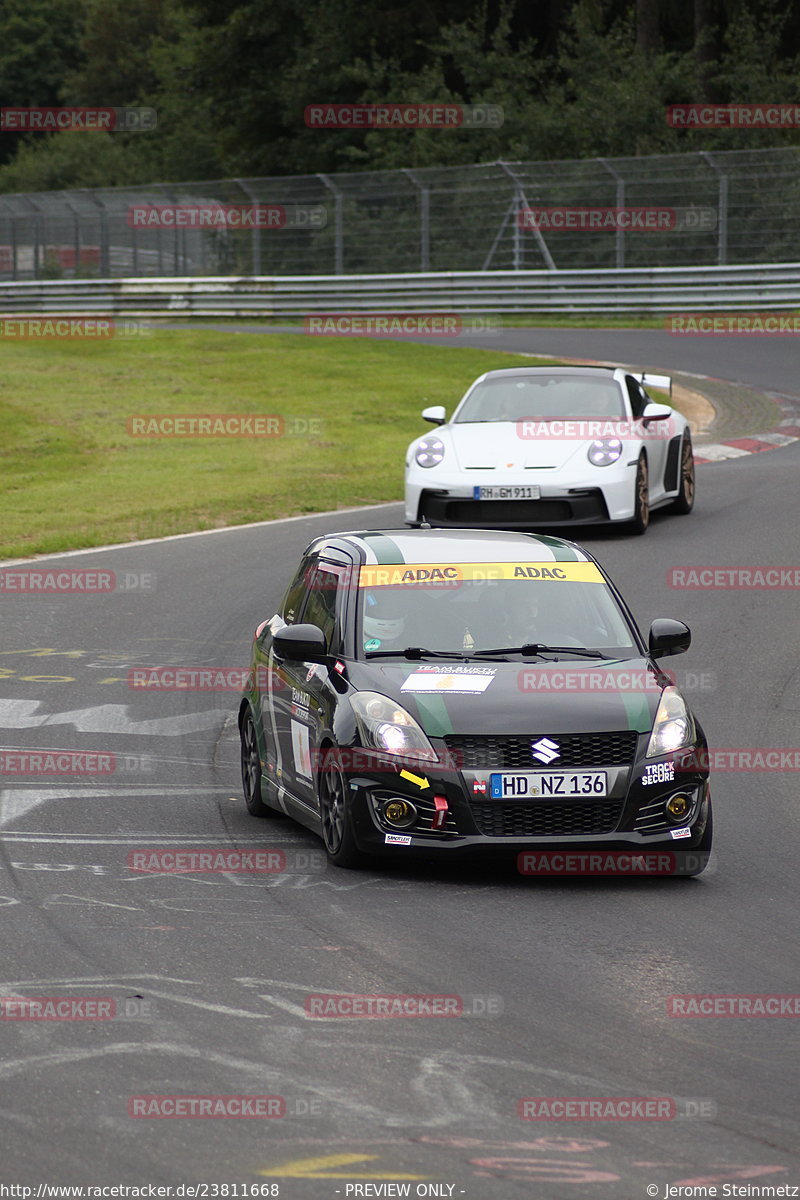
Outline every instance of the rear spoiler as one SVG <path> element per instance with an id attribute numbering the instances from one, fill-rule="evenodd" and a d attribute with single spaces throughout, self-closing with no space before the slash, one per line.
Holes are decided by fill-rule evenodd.
<path id="1" fill-rule="evenodd" d="M 641 373 L 633 373 L 633 377 L 639 381 L 646 388 L 649 386 L 655 389 L 667 391 L 671 397 L 672 385 L 672 380 L 670 376 L 645 372 Z"/>

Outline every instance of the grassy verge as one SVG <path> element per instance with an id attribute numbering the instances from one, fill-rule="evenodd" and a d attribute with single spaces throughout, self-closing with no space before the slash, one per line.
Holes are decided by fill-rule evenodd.
<path id="1" fill-rule="evenodd" d="M 257 338 L 232 331 L 181 330 L 101 342 L 31 341 L 5 345 L 0 376 L 0 558 L 18 557 L 396 499 L 402 496 L 404 454 L 409 441 L 427 428 L 418 415 L 424 405 L 442 403 L 450 410 L 475 375 L 495 366 L 532 365 L 531 358 L 478 350 L 365 339 L 300 338 L 292 335 Z M 265 438 L 148 438 L 129 435 L 126 421 L 136 414 L 274 414 L 317 422 L 317 433 Z"/>

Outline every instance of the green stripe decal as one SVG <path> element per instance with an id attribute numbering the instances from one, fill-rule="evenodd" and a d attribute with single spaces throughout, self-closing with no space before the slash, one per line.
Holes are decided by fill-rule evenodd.
<path id="1" fill-rule="evenodd" d="M 414 698 L 423 728 L 429 736 L 442 737 L 452 733 L 453 729 L 444 698 L 440 696 L 415 694 Z"/>
<path id="2" fill-rule="evenodd" d="M 362 535 L 364 541 L 368 543 L 369 547 L 375 555 L 378 564 L 400 564 L 405 562 L 404 556 L 394 540 L 382 534 L 374 534 L 366 533 Z"/>
<path id="3" fill-rule="evenodd" d="M 642 733 L 650 732 L 652 724 L 652 719 L 646 696 L 632 692 L 621 692 L 621 697 L 626 711 L 629 729 Z"/>
<path id="4" fill-rule="evenodd" d="M 560 539 L 555 538 L 547 535 L 537 534 L 535 536 L 536 540 L 550 548 L 553 552 L 556 561 L 579 561 L 578 557 L 574 549 L 561 543 Z"/>

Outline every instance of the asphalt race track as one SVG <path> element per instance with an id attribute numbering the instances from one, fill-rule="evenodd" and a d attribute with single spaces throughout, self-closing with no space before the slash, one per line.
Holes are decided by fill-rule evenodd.
<path id="1" fill-rule="evenodd" d="M 2 1020 L 2 1177 L 5 1184 L 237 1184 L 289 1200 L 405 1194 L 470 1198 L 667 1197 L 666 1186 L 738 1187 L 800 1186 L 796 1051 L 798 1022 L 784 1017 L 676 1018 L 667 1011 L 671 994 L 796 995 L 800 773 L 790 770 L 718 771 L 714 777 L 716 854 L 701 879 L 524 878 L 499 870 L 410 869 L 401 858 L 382 872 L 346 872 L 325 866 L 320 842 L 287 820 L 255 821 L 241 801 L 235 691 L 135 691 L 127 673 L 140 666 L 245 667 L 254 626 L 274 612 L 297 556 L 313 535 L 328 530 L 388 526 L 403 519 L 400 505 L 48 559 L 37 566 L 114 571 L 119 589 L 110 594 L 0 597 L 0 726 L 6 752 L 66 749 L 115 755 L 114 773 L 61 776 L 11 775 L 0 778 L 1 996 L 114 999 L 117 1016 L 107 1020 Z M 673 566 L 797 566 L 800 442 L 785 448 L 700 468 L 696 511 L 689 518 L 656 514 L 644 539 L 597 531 L 579 535 L 617 580 L 643 628 L 657 615 L 686 619 L 695 639 L 689 654 L 669 661 L 716 749 L 797 748 L 800 710 L 800 647 L 797 590 L 680 590 L 666 586 Z M 647 365 L 674 366 L 796 394 L 796 350 L 788 339 L 737 339 L 736 353 L 709 339 L 682 340 L 651 334 L 519 330 L 505 333 L 496 347 L 636 361 L 634 344 L 647 345 Z M 326 992 L 465 996 L 475 1015 L 447 1019 L 325 1020 L 306 1016 L 305 997 Z M 283 849 L 291 869 L 280 873 L 148 873 L 128 868 L 129 854 L 162 849 Z M 672 1098 L 671 1119 L 531 1121 L 516 1115 L 524 1097 Z M 282 1096 L 277 1119 L 158 1119 L 128 1115 L 133 1096 Z"/>

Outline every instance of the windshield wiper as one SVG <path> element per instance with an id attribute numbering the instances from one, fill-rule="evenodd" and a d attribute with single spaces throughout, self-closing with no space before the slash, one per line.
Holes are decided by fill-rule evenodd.
<path id="1" fill-rule="evenodd" d="M 491 655 L 519 653 L 525 656 L 541 656 L 548 653 L 568 653 L 591 658 L 607 659 L 608 656 L 597 650 L 584 647 L 554 646 L 536 643 L 530 643 L 517 647 L 503 647 L 495 649 L 473 651 L 471 657 L 493 656 Z"/>
<path id="2" fill-rule="evenodd" d="M 464 659 L 466 657 L 464 653 L 456 651 L 441 651 L 431 650 L 421 647 L 406 647 L 405 649 L 366 651 L 364 656 L 368 658 L 385 657 L 402 657 L 412 661 L 427 657 Z"/>

